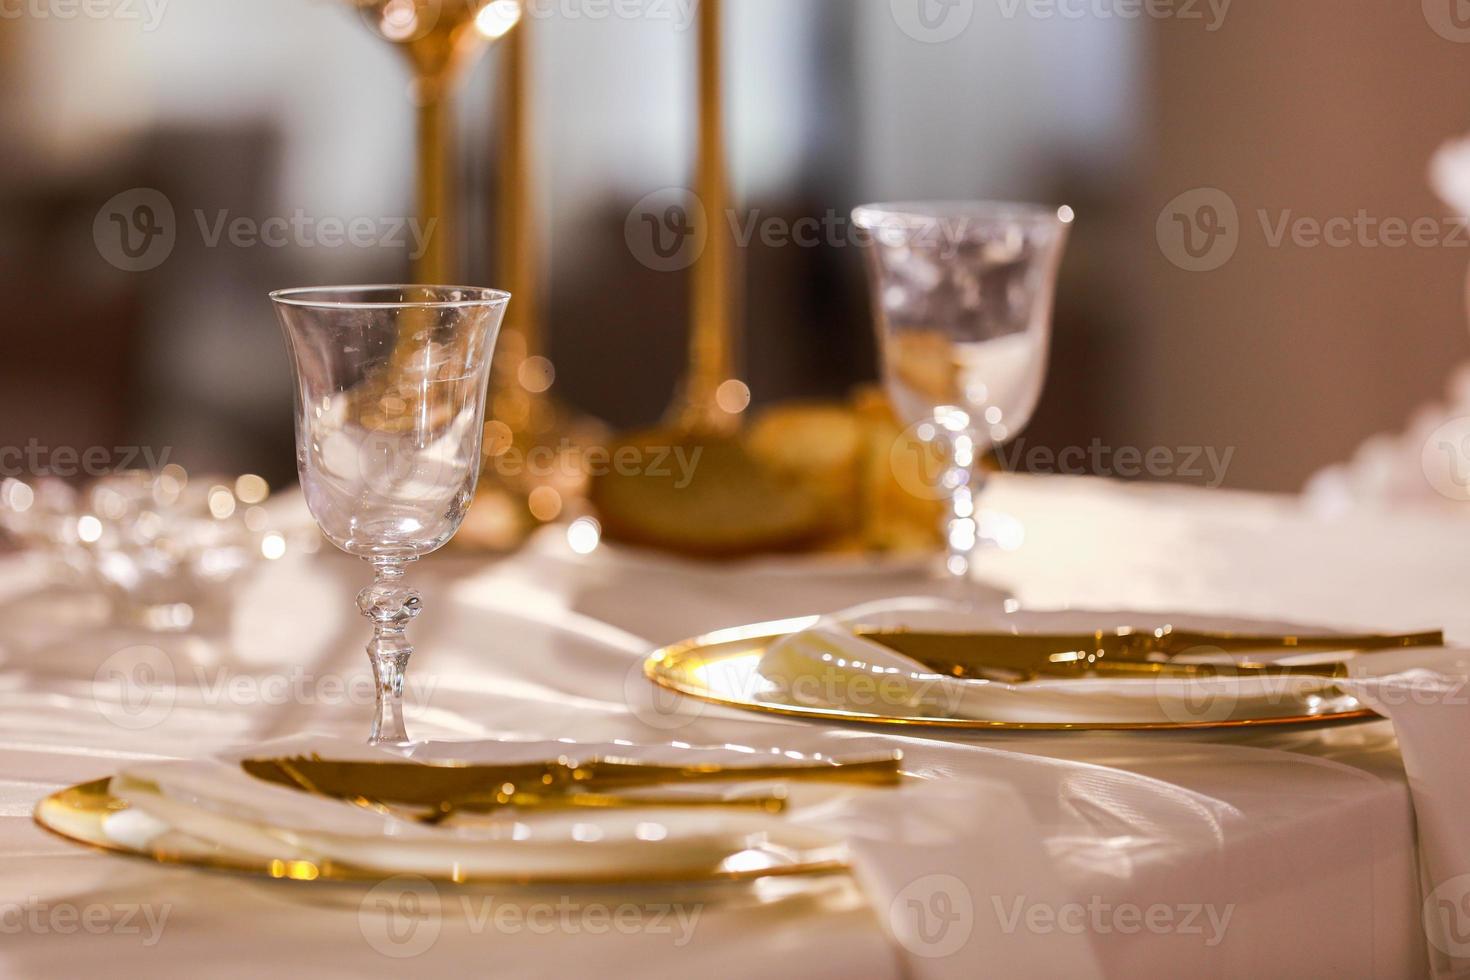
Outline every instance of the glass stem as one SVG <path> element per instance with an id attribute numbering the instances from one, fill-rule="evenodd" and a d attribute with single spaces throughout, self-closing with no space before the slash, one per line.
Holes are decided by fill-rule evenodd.
<path id="1" fill-rule="evenodd" d="M 403 715 L 404 674 L 413 649 L 405 634 L 407 626 L 422 610 L 420 593 L 404 586 L 402 581 L 409 559 L 380 559 L 370 559 L 375 573 L 375 581 L 358 594 L 359 610 L 374 623 L 374 634 L 366 649 L 375 675 L 376 714 L 369 744 L 403 744 L 408 742 Z"/>
<path id="2" fill-rule="evenodd" d="M 985 482 L 985 476 L 979 464 L 976 440 L 966 431 L 951 435 L 948 467 L 943 478 L 943 485 L 949 492 L 950 508 L 944 519 L 943 531 L 947 545 L 946 570 L 956 598 L 963 602 L 971 599 L 971 573 L 979 539 L 977 500 Z"/>

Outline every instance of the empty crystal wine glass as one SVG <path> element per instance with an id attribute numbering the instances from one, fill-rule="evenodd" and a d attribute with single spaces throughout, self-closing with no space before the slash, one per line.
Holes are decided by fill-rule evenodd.
<path id="1" fill-rule="evenodd" d="M 980 535 L 976 499 L 985 482 L 979 463 L 989 449 L 1017 435 L 1029 421 L 1042 389 L 1048 355 L 1056 277 L 1073 217 L 1071 209 L 988 202 L 869 204 L 853 212 L 867 255 L 887 392 L 900 419 L 926 441 L 941 441 L 946 465 L 937 486 L 951 501 L 944 531 L 948 547 L 946 568 L 953 582 L 967 584 Z"/>
<path id="2" fill-rule="evenodd" d="M 358 595 L 358 608 L 375 626 L 367 651 L 375 673 L 377 710 L 371 743 L 406 743 L 402 704 L 405 668 L 413 649 L 404 632 L 421 608 L 420 594 L 402 584 L 406 565 L 446 544 L 457 530 L 472 500 L 480 467 L 484 411 L 492 353 L 510 295 L 491 289 L 433 286 L 393 285 L 283 290 L 271 294 L 284 331 L 296 379 L 297 467 L 307 504 L 323 532 L 339 549 L 372 563 L 376 580 Z"/>

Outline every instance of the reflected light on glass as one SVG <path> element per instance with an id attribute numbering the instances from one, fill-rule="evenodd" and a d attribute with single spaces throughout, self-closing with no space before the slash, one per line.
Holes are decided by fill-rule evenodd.
<path id="1" fill-rule="evenodd" d="M 522 15 L 522 7 L 519 0 L 492 0 L 476 17 L 475 23 L 478 32 L 491 41 L 503 36 L 518 23 Z"/>

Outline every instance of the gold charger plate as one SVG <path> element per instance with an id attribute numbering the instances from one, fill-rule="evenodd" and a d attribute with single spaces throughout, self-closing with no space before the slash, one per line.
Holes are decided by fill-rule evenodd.
<path id="1" fill-rule="evenodd" d="M 134 846 L 108 833 L 106 823 L 129 809 L 129 803 L 111 794 L 109 777 L 65 788 L 41 800 L 33 814 L 37 824 L 60 837 L 105 852 L 151 860 L 157 863 L 299 881 L 321 881 L 375 884 L 410 872 L 386 871 L 289 855 L 284 842 L 281 858 L 267 860 L 252 854 L 237 852 L 175 832 L 166 833 L 146 847 Z M 513 873 L 502 875 L 449 875 L 426 873 L 418 876 L 445 885 L 589 885 L 694 884 L 750 881 L 762 878 L 840 873 L 849 870 L 837 847 L 802 853 L 774 846 L 748 848 L 730 856 L 715 866 L 696 873 L 673 872 L 598 874 L 571 876 Z"/>
<path id="2" fill-rule="evenodd" d="M 691 639 L 654 651 L 644 662 L 644 676 L 660 686 L 706 702 L 763 713 L 835 722 L 988 731 L 1159 731 L 1332 724 L 1378 718 L 1376 714 L 1349 697 L 1341 700 L 1356 706 L 1348 711 L 1325 700 L 1320 710 L 1252 716 L 1237 707 L 1230 715 L 1220 718 L 1174 721 L 1104 722 L 1018 722 L 955 717 L 886 714 L 843 708 L 823 707 L 780 700 L 773 684 L 758 673 L 758 665 L 768 645 L 781 638 L 813 627 L 821 617 L 813 616 L 726 629 Z"/>

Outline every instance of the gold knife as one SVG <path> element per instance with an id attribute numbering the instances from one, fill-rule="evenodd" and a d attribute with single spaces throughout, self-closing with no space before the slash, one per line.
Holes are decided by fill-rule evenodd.
<path id="1" fill-rule="evenodd" d="M 1366 651 L 1443 645 L 1443 633 L 1435 631 L 1409 634 L 1273 635 L 1182 630 L 1169 627 L 1152 630 L 1122 629 L 1070 634 L 948 633 L 858 627 L 855 633 L 912 658 L 939 673 L 1020 682 L 1034 678 L 1088 675 L 1155 677 L 1293 676 L 1346 677 L 1345 663 L 1287 665 L 1249 661 L 1221 663 L 1180 663 L 1175 658 L 1188 653 Z"/>
<path id="2" fill-rule="evenodd" d="M 332 798 L 371 805 L 397 804 L 439 810 L 481 809 L 508 806 L 753 806 L 778 810 L 785 797 L 777 794 L 718 800 L 692 797 L 641 797 L 617 795 L 615 791 L 666 784 L 685 785 L 727 781 L 793 780 L 891 786 L 900 782 L 901 752 L 862 759 L 745 766 L 712 765 L 668 766 L 606 758 L 577 763 L 564 759 L 516 765 L 434 764 L 392 761 L 344 761 L 307 757 L 244 760 L 241 765 L 248 774 L 267 781 Z"/>

